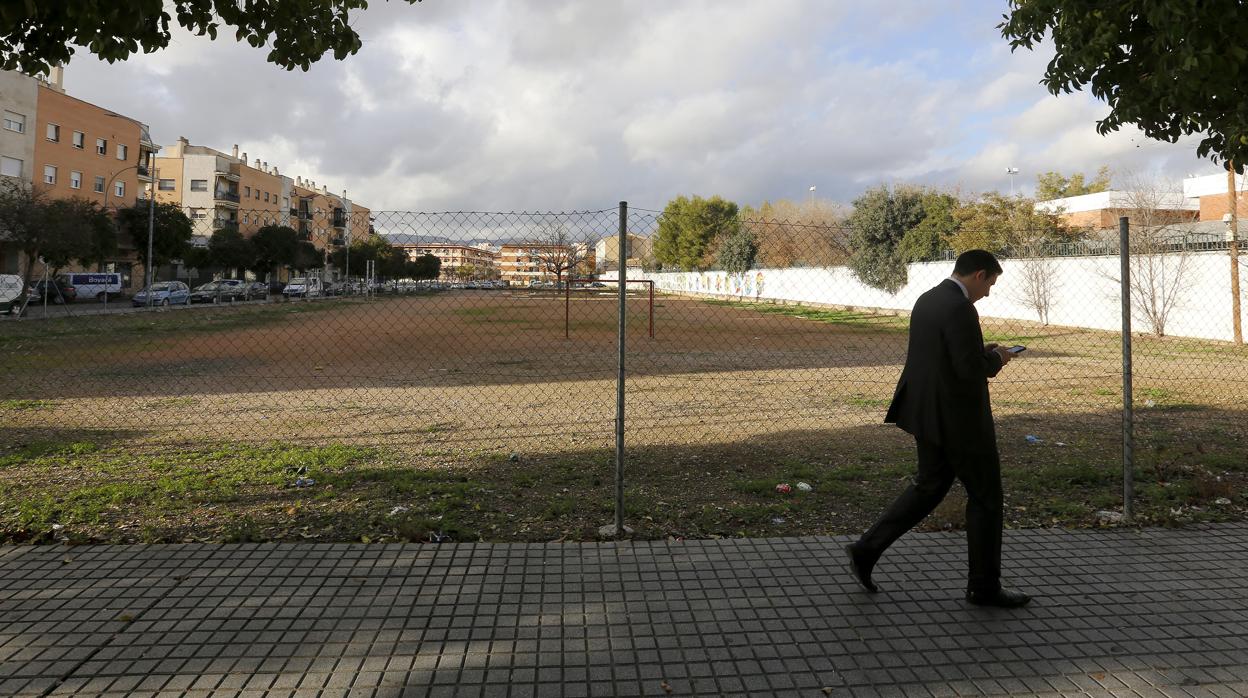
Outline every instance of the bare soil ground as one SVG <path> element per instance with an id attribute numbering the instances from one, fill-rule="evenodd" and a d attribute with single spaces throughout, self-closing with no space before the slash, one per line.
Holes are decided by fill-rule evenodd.
<path id="1" fill-rule="evenodd" d="M 390 539 L 442 533 L 499 540 L 590 537 L 610 516 L 617 363 L 615 296 L 580 293 L 568 305 L 555 293 L 460 291 L 434 295 L 17 322 L 0 325 L 0 522 L 11 540 L 43 540 L 58 522 L 88 540 L 285 538 Z M 648 338 L 647 300 L 639 295 L 628 299 L 627 430 L 631 514 L 642 536 L 839 532 L 859 528 L 903 485 L 912 464 L 912 442 L 898 430 L 880 423 L 905 354 L 905 317 L 851 311 L 724 303 L 660 295 L 654 309 L 655 338 Z M 1010 508 L 1015 525 L 1096 524 L 1096 510 L 1120 507 L 1121 385 L 1118 337 L 1112 333 L 985 321 L 986 339 L 1030 346 L 992 385 L 1006 477 L 1021 489 Z M 1244 503 L 1248 350 L 1222 343 L 1140 337 L 1135 343 L 1138 464 L 1144 519 L 1174 521 L 1241 516 Z M 779 497 L 773 485 L 800 479 L 816 486 L 809 495 Z M 957 525 L 956 497 L 928 525 Z M 163 478 L 168 486 L 139 491 L 118 486 Z M 321 484 L 292 489 L 302 467 Z M 235 473 L 206 484 L 200 475 Z M 159 508 L 138 506 L 155 495 Z"/>

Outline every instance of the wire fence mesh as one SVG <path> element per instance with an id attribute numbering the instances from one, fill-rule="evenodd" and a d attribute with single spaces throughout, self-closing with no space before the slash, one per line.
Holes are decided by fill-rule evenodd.
<path id="1" fill-rule="evenodd" d="M 38 289 L 24 317 L 0 324 L 0 429 L 9 445 L 92 433 L 118 447 L 153 450 L 244 443 L 350 444 L 396 449 L 415 458 L 479 458 L 490 463 L 522 453 L 569 454 L 609 480 L 613 455 L 618 344 L 619 212 L 613 209 L 559 213 L 377 212 L 356 216 L 308 216 L 295 222 L 293 244 L 260 249 L 261 228 L 287 223 L 268 211 L 241 211 L 230 221 L 196 219 L 191 251 L 159 262 L 152 294 L 143 295 L 143 267 L 133 261 L 138 244 L 91 272 L 35 267 Z M 854 270 L 849 227 L 797 221 L 737 220 L 743 249 L 725 235 L 708 236 L 700 248 L 673 232 L 678 222 L 658 211 L 632 209 L 625 225 L 628 479 L 643 513 L 696 476 L 747 481 L 757 463 L 788 464 L 795 479 L 836 471 L 821 484 L 831 494 L 882 469 L 905 478 L 913 440 L 882 420 L 905 359 L 909 309 L 920 294 L 950 276 L 949 261 L 900 264 L 902 277 L 887 291 L 865 283 Z M 1022 254 L 1002 260 L 1006 272 L 979 308 L 986 341 L 1028 348 L 991 383 L 1003 461 L 1042 477 L 1086 482 L 1093 508 L 1120 506 L 1122 374 L 1117 248 L 1101 254 Z M 1138 467 L 1154 473 L 1153 494 L 1182 508 L 1195 492 L 1229 494 L 1244 466 L 1248 351 L 1233 340 L 1228 252 L 1174 244 L 1140 229 L 1131 240 Z M 1182 492 L 1166 490 L 1178 470 L 1192 474 Z M 1034 515 L 1033 524 L 1061 515 L 1059 502 Z"/>

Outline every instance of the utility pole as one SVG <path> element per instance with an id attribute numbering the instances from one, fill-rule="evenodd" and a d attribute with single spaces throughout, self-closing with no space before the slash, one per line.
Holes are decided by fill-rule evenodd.
<path id="1" fill-rule="evenodd" d="M 1233 339 L 1236 344 L 1243 344 L 1241 320 L 1239 269 L 1237 196 L 1236 177 L 1236 169 L 1233 162 L 1227 160 L 1228 201 L 1230 220 L 1230 227 L 1228 232 L 1231 269 L 1231 282 L 1233 325 Z"/>

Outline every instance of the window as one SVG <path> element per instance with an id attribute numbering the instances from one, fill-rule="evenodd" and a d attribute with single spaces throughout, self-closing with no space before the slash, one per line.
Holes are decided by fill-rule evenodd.
<path id="1" fill-rule="evenodd" d="M 175 183 L 173 179 L 160 179 L 159 182 L 158 187 L 160 191 L 175 191 Z"/>
<path id="2" fill-rule="evenodd" d="M 50 165 L 45 165 L 44 172 L 43 183 L 50 185 L 54 185 L 57 180 L 57 167 Z"/>
<path id="3" fill-rule="evenodd" d="M 250 198 L 251 196 L 251 188 L 247 185 L 244 189 L 246 198 Z"/>
<path id="4" fill-rule="evenodd" d="M 268 192 L 264 192 L 263 199 L 266 202 L 270 201 L 269 200 L 269 194 Z"/>
<path id="5" fill-rule="evenodd" d="M 190 190 L 194 192 L 207 192 L 207 179 L 192 179 L 191 181 Z"/>
<path id="6" fill-rule="evenodd" d="M 70 176 L 70 187 L 73 189 L 81 189 L 82 181 L 82 173 L 75 171 L 71 171 Z"/>
<path id="7" fill-rule="evenodd" d="M 59 142 L 59 125 L 50 123 L 46 125 L 46 139 L 53 142 Z"/>
<path id="8" fill-rule="evenodd" d="M 114 192 L 117 197 L 125 197 L 125 181 L 119 181 L 115 183 L 115 190 Z"/>
<path id="9" fill-rule="evenodd" d="M 259 199 L 260 199 L 260 190 L 257 188 L 254 192 L 254 198 Z"/>
<path id="10" fill-rule="evenodd" d="M 25 127 L 25 116 L 6 110 L 4 112 L 4 128 L 13 131 L 20 133 L 24 133 Z"/>
<path id="11" fill-rule="evenodd" d="M 85 133 L 78 131 L 74 131 L 72 137 L 72 146 L 80 150 L 84 149 L 85 141 Z"/>
<path id="12" fill-rule="evenodd" d="M 127 156 L 127 146 L 124 144 L 117 144 L 116 151 L 117 159 L 122 161 L 126 160 Z"/>
<path id="13" fill-rule="evenodd" d="M 24 165 L 24 160 L 12 158 L 5 156 L 0 156 L 0 175 L 15 177 L 21 178 Z"/>
<path id="14" fill-rule="evenodd" d="M 96 146 L 97 154 L 102 155 L 107 155 L 107 139 L 96 139 Z"/>
<path id="15" fill-rule="evenodd" d="M 96 176 L 94 179 L 94 183 L 93 190 L 97 193 L 105 193 L 105 188 L 106 182 L 104 176 Z"/>

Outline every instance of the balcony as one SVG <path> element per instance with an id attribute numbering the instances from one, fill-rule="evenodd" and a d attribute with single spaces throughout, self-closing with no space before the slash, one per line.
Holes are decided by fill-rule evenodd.
<path id="1" fill-rule="evenodd" d="M 239 182 L 241 178 L 239 174 L 226 171 L 218 170 L 214 172 L 215 176 L 223 178 L 229 181 Z"/>
<path id="2" fill-rule="evenodd" d="M 333 210 L 332 221 L 332 226 L 336 228 L 343 228 L 347 226 L 347 217 L 344 210 L 337 208 Z"/>
<path id="3" fill-rule="evenodd" d="M 237 208 L 240 201 L 240 197 L 238 193 L 219 189 L 214 192 L 214 200 L 219 203 L 233 204 L 233 208 Z"/>
<path id="4" fill-rule="evenodd" d="M 144 182 L 151 183 L 152 179 L 151 173 L 146 165 L 138 165 L 136 169 L 137 175 L 139 180 Z"/>
<path id="5" fill-rule="evenodd" d="M 213 219 L 213 230 L 228 230 L 238 232 L 239 228 L 238 222 L 233 220 L 219 219 Z"/>

